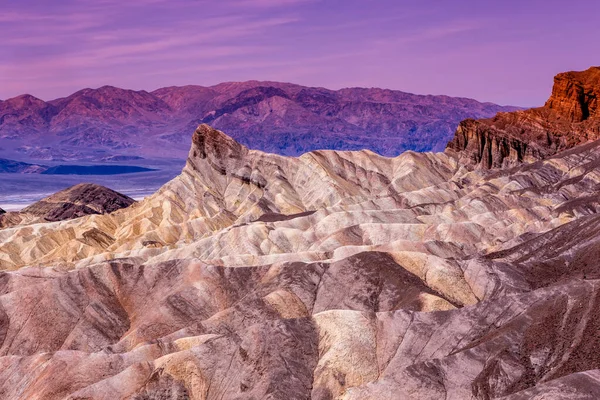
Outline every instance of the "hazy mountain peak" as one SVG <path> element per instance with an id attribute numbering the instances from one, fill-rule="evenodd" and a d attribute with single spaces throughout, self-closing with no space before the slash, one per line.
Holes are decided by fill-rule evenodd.
<path id="1" fill-rule="evenodd" d="M 19 96 L 4 100 L 4 106 L 7 107 L 11 106 L 19 109 L 28 108 L 38 108 L 42 107 L 47 106 L 46 102 L 34 96 L 28 94 L 24 94 Z"/>

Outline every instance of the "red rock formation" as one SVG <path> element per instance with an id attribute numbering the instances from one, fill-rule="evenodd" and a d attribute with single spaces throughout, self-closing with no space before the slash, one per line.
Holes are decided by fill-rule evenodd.
<path id="1" fill-rule="evenodd" d="M 458 153 L 463 162 L 483 168 L 494 168 L 510 166 L 547 157 L 580 144 L 600 138 L 600 113 L 597 100 L 600 95 L 600 67 L 593 67 L 585 71 L 563 73 L 556 76 L 551 97 L 543 107 L 528 110 L 497 114 L 494 118 L 479 120 L 466 120 L 461 122 L 452 141 L 448 143 L 447 150 L 451 153 Z"/>
<path id="2" fill-rule="evenodd" d="M 591 118 L 600 118 L 600 109 L 598 106 L 598 97 L 600 94 L 600 67 L 594 67 L 582 72 L 568 72 L 559 74 L 555 77 L 552 94 L 545 107 L 556 111 L 557 113 L 566 117 L 572 122 L 581 122 Z"/>

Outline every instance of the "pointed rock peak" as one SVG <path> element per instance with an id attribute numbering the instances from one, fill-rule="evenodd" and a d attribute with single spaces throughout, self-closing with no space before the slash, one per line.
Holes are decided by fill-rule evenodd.
<path id="1" fill-rule="evenodd" d="M 247 148 L 222 132 L 213 128 L 206 124 L 201 124 L 196 130 L 192 139 L 192 148 L 190 154 L 190 158 L 199 158 L 203 159 L 207 158 L 224 160 L 227 159 L 237 159 L 242 158 L 249 152 Z"/>
<path id="2" fill-rule="evenodd" d="M 0 215 L 7 213 L 6 212 L 6 211 L 1 208 L 0 209 Z"/>
<path id="3" fill-rule="evenodd" d="M 584 71 L 574 71 L 558 74 L 554 79 L 552 95 L 543 107 L 506 113 L 498 113 L 494 118 L 477 120 L 468 120 L 461 122 L 452 141 L 448 144 L 447 149 L 450 153 L 457 153 L 460 159 L 468 166 L 474 166 L 486 169 L 490 168 L 509 167 L 522 163 L 543 159 L 586 142 L 600 139 L 600 108 L 597 101 L 600 96 L 600 67 L 592 67 Z"/>
<path id="4" fill-rule="evenodd" d="M 598 99 L 600 96 L 600 67 L 592 67 L 584 71 L 574 71 L 558 74 L 554 79 L 554 84 L 551 97 L 546 103 L 545 107 L 551 109 L 564 116 L 573 122 L 581 122 L 591 118 L 600 118 L 600 108 L 598 105 Z"/>

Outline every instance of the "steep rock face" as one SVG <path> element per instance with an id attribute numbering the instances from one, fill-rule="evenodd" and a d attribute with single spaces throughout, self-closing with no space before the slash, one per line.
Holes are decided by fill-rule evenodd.
<path id="1" fill-rule="evenodd" d="M 203 124 L 196 129 L 183 173 L 145 200 L 110 214 L 0 229 L 0 396 L 4 399 L 98 399 L 145 398 L 238 399 L 243 398 L 300 399 L 521 399 L 530 398 L 595 399 L 600 391 L 599 323 L 600 319 L 599 217 L 600 143 L 590 143 L 536 162 L 503 170 L 467 170 L 448 154 L 408 153 L 389 159 L 368 151 L 352 152 L 319 151 L 292 158 L 251 150 L 217 130 Z"/>
<path id="2" fill-rule="evenodd" d="M 580 144 L 600 138 L 600 115 L 598 111 L 598 95 L 600 91 L 600 67 L 593 67 L 585 71 L 564 73 L 556 76 L 551 97 L 543 107 L 529 110 L 501 113 L 490 119 L 462 121 L 459 126 L 452 141 L 447 144 L 447 152 L 454 154 L 458 154 L 462 162 L 482 168 L 490 168 L 507 167 L 548 157 L 560 151 L 574 147 Z"/>
<path id="3" fill-rule="evenodd" d="M 554 85 L 551 96 L 545 107 L 556 111 L 557 113 L 566 117 L 573 122 L 582 122 L 588 119 L 593 119 L 600 118 L 600 109 L 598 103 L 600 95 L 600 67 L 593 67 L 588 70 L 581 72 L 568 72 L 557 75 L 554 80 Z"/>
<path id="4" fill-rule="evenodd" d="M 129 197 L 102 186 L 94 184 L 78 184 L 43 199 L 17 212 L 7 213 L 0 218 L 0 228 L 4 228 L 17 225 L 34 223 L 42 221 L 60 221 L 77 218 L 92 214 L 106 214 L 131 205 L 136 202 Z"/>

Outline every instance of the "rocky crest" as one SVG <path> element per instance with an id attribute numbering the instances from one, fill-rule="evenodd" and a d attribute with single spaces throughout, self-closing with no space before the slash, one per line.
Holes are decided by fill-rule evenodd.
<path id="1" fill-rule="evenodd" d="M 555 78 L 551 97 L 544 106 L 567 118 L 572 122 L 576 123 L 585 121 L 589 119 L 600 119 L 600 109 L 599 105 L 600 89 L 600 67 L 593 67 L 585 71 L 579 72 L 569 72 L 558 74 Z"/>
<path id="2" fill-rule="evenodd" d="M 447 146 L 447 152 L 458 154 L 463 163 L 483 168 L 495 168 L 513 166 L 523 162 L 528 162 L 546 158 L 559 152 L 600 138 L 600 111 L 598 111 L 598 98 L 600 94 L 600 67 L 593 67 L 585 71 L 561 73 L 555 77 L 552 95 L 543 107 L 507 113 L 500 113 L 491 119 L 467 120 L 461 122 L 452 141 Z"/>
<path id="3" fill-rule="evenodd" d="M 292 158 L 251 150 L 207 124 L 195 129 L 187 162 L 181 174 L 145 200 L 110 214 L 0 229 L 0 396 L 4 399 L 96 399 L 145 398 L 237 399 L 246 398 L 345 400 L 382 399 L 594 399 L 600 397 L 600 269 L 596 261 L 600 250 L 600 199 L 596 191 L 600 182 L 600 142 L 579 146 L 548 159 L 503 170 L 466 170 L 453 155 L 407 152 L 390 159 L 368 151 L 316 151 Z"/>

